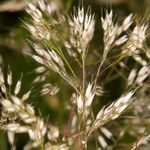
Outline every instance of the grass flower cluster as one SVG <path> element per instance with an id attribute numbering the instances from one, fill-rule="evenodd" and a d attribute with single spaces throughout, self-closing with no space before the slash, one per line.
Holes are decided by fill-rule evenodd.
<path id="1" fill-rule="evenodd" d="M 115 20 L 114 14 L 113 10 L 107 11 L 101 18 L 101 24 L 103 31 L 103 51 L 97 51 L 98 55 L 98 63 L 90 68 L 97 68 L 89 75 L 87 61 L 92 50 L 91 42 L 94 36 L 96 21 L 96 14 L 93 14 L 90 6 L 86 9 L 82 3 L 73 11 L 72 15 L 66 15 L 61 12 L 55 2 L 46 3 L 42 0 L 38 0 L 38 5 L 34 4 L 29 1 L 27 3 L 26 11 L 28 15 L 24 22 L 25 27 L 31 34 L 29 41 L 32 50 L 24 52 L 30 57 L 34 59 L 40 66 L 34 70 L 38 76 L 33 80 L 33 85 L 37 83 L 45 81 L 49 74 L 50 69 L 62 78 L 69 86 L 73 91 L 70 103 L 70 117 L 68 123 L 67 135 L 54 124 L 39 116 L 34 108 L 34 104 L 28 102 L 32 93 L 32 89 L 26 92 L 21 91 L 23 85 L 22 76 L 15 84 L 13 80 L 13 74 L 9 68 L 7 74 L 0 70 L 0 87 L 1 91 L 0 96 L 1 111 L 0 124 L 0 129 L 7 132 L 9 142 L 13 150 L 16 148 L 15 135 L 19 133 L 28 134 L 29 139 L 28 143 L 24 146 L 25 150 L 35 149 L 48 150 L 90 149 L 92 140 L 95 149 L 113 149 L 113 145 L 109 141 L 113 142 L 113 131 L 107 128 L 107 124 L 111 123 L 122 115 L 126 109 L 130 106 L 132 113 L 136 117 L 130 120 L 128 119 L 123 120 L 123 124 L 127 126 L 129 120 L 133 125 L 137 127 L 140 119 L 139 115 L 144 114 L 143 106 L 148 100 L 149 93 L 145 94 L 148 89 L 150 72 L 149 64 L 150 54 L 145 45 L 148 34 L 149 24 L 145 23 L 134 24 L 134 15 L 130 14 L 120 22 Z M 106 94 L 103 84 L 103 75 L 111 72 L 117 65 L 120 70 L 124 70 L 124 75 L 127 83 L 124 91 L 119 98 L 107 105 L 99 106 L 97 111 L 95 112 L 93 104 L 97 99 L 98 96 L 101 97 Z M 61 88 L 50 83 L 42 84 L 40 93 L 44 96 L 51 95 L 55 95 L 59 92 L 63 91 Z M 132 143 L 128 148 L 133 150 L 148 142 L 150 135 L 143 135 L 144 131 L 137 135 L 143 136 Z M 127 59 L 132 59 L 137 65 L 128 70 Z M 131 133 L 136 136 L 135 129 Z M 150 111 L 150 106 L 147 110 Z"/>

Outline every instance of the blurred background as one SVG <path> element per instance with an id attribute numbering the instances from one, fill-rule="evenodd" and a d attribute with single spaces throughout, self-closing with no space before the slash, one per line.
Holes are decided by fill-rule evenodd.
<path id="1" fill-rule="evenodd" d="M 30 35 L 24 27 L 23 22 L 27 15 L 25 12 L 26 0 L 0 0 L 0 64 L 7 73 L 8 66 L 10 67 L 13 73 L 14 80 L 12 81 L 16 82 L 20 77 L 23 73 L 23 91 L 27 91 L 27 90 L 32 88 L 33 86 L 32 82 L 36 75 L 33 70 L 39 65 L 23 53 L 30 48 L 27 40 Z M 94 49 L 91 53 L 98 51 L 102 48 L 102 29 L 100 20 L 101 16 L 105 9 L 113 9 L 116 16 L 119 21 L 130 13 L 136 14 L 135 19 L 138 23 L 138 21 L 143 18 L 148 18 L 150 13 L 150 0 L 83 0 L 85 8 L 91 4 L 92 12 L 96 14 L 96 24 L 94 37 L 90 47 Z M 39 87 L 41 86 L 38 86 L 33 89 L 33 93 L 30 100 L 37 110 L 37 114 L 42 116 L 61 128 L 63 130 L 64 126 L 65 126 L 64 122 L 68 119 L 68 108 L 65 106 L 68 106 L 72 92 L 73 92 L 71 88 L 58 76 L 55 73 L 51 72 L 47 80 L 51 83 L 60 86 L 60 91 L 57 96 L 53 96 L 49 95 L 45 98 L 40 96 Z M 124 79 L 120 75 L 114 79 L 103 84 L 104 90 L 107 91 L 105 96 L 102 97 L 94 103 L 95 111 L 99 110 L 99 108 L 102 104 L 106 104 L 110 102 L 109 99 L 114 100 L 120 96 L 125 87 L 125 83 Z M 71 14 L 74 6 L 78 7 L 79 1 L 77 0 L 53 0 L 63 12 Z M 0 150 L 8 150 L 10 149 L 9 145 L 7 141 L 7 136 L 0 131 Z M 133 141 L 134 137 L 126 133 L 124 137 L 119 140 L 123 143 L 129 143 Z M 23 145 L 26 143 L 26 135 L 23 139 L 20 135 L 16 135 L 22 138 L 22 140 L 18 140 L 18 150 L 21 150 Z M 120 125 L 117 122 L 116 125 Z M 33 1 L 36 3 L 36 0 Z M 123 148 L 120 149 L 123 150 Z"/>

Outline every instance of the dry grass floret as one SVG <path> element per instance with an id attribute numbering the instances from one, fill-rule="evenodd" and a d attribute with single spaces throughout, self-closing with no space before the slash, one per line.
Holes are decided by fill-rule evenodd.
<path id="1" fill-rule="evenodd" d="M 118 118 L 127 108 L 133 102 L 133 95 L 136 93 L 137 87 L 143 86 L 144 81 L 149 77 L 150 71 L 148 62 L 140 57 L 140 51 L 143 47 L 147 36 L 148 24 L 136 25 L 133 30 L 129 27 L 134 23 L 133 14 L 131 14 L 124 19 L 121 24 L 113 22 L 113 11 L 106 11 L 106 15 L 101 18 L 102 26 L 104 33 L 103 41 L 104 43 L 104 47 L 101 61 L 97 70 L 91 76 L 91 80 L 87 79 L 86 61 L 88 53 L 89 45 L 94 35 L 95 23 L 95 16 L 89 7 L 86 12 L 83 5 L 74 10 L 73 15 L 65 18 L 62 14 L 58 13 L 53 16 L 55 12 L 59 12 L 57 6 L 52 2 L 49 4 L 45 4 L 43 0 L 38 0 L 38 7 L 28 1 L 26 11 L 30 17 L 30 21 L 25 22 L 26 27 L 32 36 L 32 40 L 31 44 L 34 52 L 28 53 L 34 60 L 38 62 L 41 66 L 35 69 L 36 73 L 41 74 L 32 82 L 34 83 L 43 81 L 46 79 L 47 75 L 46 69 L 52 70 L 59 75 L 74 89 L 74 93 L 72 99 L 75 110 L 72 115 L 70 129 L 67 129 L 72 133 L 68 136 L 66 138 L 63 132 L 60 144 L 57 144 L 60 133 L 58 128 L 47 123 L 41 118 L 35 115 L 34 107 L 26 102 L 30 96 L 31 90 L 20 97 L 19 93 L 20 93 L 22 84 L 21 79 L 19 79 L 13 91 L 11 87 L 13 79 L 11 71 L 8 72 L 6 82 L 2 71 L 0 71 L 0 85 L 2 93 L 1 98 L 2 112 L 0 124 L 0 129 L 13 133 L 8 137 L 13 137 L 14 133 L 27 132 L 29 135 L 30 141 L 26 146 L 29 150 L 33 147 L 40 147 L 41 149 L 52 150 L 62 149 L 66 150 L 78 141 L 78 149 L 87 149 L 89 140 L 94 132 L 99 128 L 104 135 L 109 139 L 112 139 L 112 134 L 104 125 Z M 101 86 L 98 86 L 98 79 L 101 74 L 110 67 L 120 63 L 125 58 L 131 56 L 142 66 L 138 72 L 136 68 L 132 69 L 127 80 L 127 89 L 118 99 L 107 106 L 101 107 L 95 117 L 92 104 L 96 95 L 101 96 L 104 92 Z M 106 60 L 111 50 L 119 46 L 121 51 L 112 64 L 103 69 Z M 54 95 L 59 91 L 58 87 L 49 83 L 42 86 L 41 94 L 45 95 L 49 94 Z M 77 61 L 82 73 L 82 77 L 80 77 L 67 58 L 66 52 L 64 52 L 64 48 L 65 48 L 73 61 Z M 69 33 L 68 37 L 63 37 L 63 33 L 60 32 L 57 27 L 60 25 L 67 27 L 69 24 Z M 108 145 L 102 135 L 98 135 L 96 140 L 98 140 L 102 148 L 106 148 Z M 149 138 L 148 135 L 137 142 L 136 146 L 140 146 L 141 143 Z M 67 25 L 63 22 L 65 20 L 69 21 Z M 147 51 L 145 55 L 149 58 Z M 11 141 L 12 145 L 14 144 L 12 139 Z M 11 115 L 16 117 L 10 118 Z M 131 30 L 128 35 L 126 33 Z M 135 145 L 132 149 L 136 149 Z"/>

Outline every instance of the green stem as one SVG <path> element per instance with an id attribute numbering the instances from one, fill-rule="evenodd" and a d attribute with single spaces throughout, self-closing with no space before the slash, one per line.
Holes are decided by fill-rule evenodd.
<path id="1" fill-rule="evenodd" d="M 43 137 L 41 140 L 41 145 L 40 143 L 41 149 L 42 150 L 44 150 Z"/>

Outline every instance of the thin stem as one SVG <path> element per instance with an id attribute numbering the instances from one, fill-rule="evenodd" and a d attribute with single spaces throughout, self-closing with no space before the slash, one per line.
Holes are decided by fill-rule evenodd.
<path id="1" fill-rule="evenodd" d="M 60 76 L 70 84 L 75 90 L 79 95 L 80 93 L 76 86 L 68 79 L 64 76 L 62 75 L 64 74 L 62 74 L 58 72 L 57 72 Z M 51 70 L 53 70 L 49 65 L 45 65 Z"/>
<path id="2" fill-rule="evenodd" d="M 85 62 L 85 55 L 83 55 L 82 58 L 82 91 L 83 97 L 82 95 L 83 99 L 83 121 L 82 119 L 83 123 L 83 127 L 85 130 L 86 133 L 86 114 L 85 115 L 86 112 L 85 99 L 86 101 L 85 96 L 85 91 L 86 77 Z M 86 150 L 87 148 L 87 143 L 84 144 L 84 149 Z M 86 134 L 84 136 L 84 141 L 86 138 Z"/>
<path id="3" fill-rule="evenodd" d="M 41 145 L 40 143 L 41 149 L 42 150 L 44 150 L 43 137 L 41 140 Z"/>
<path id="4" fill-rule="evenodd" d="M 99 75 L 101 70 L 102 66 L 103 65 L 107 55 L 105 55 L 107 54 L 103 55 L 102 60 L 100 64 L 95 78 L 94 83 L 94 90 L 96 90 L 96 86 Z"/>
<path id="5" fill-rule="evenodd" d="M 82 88 L 83 96 L 85 93 L 85 83 L 86 77 L 85 64 L 85 60 L 86 59 L 82 58 L 82 74 L 83 78 L 82 83 Z"/>
<path id="6" fill-rule="evenodd" d="M 121 61 L 126 55 L 127 54 L 123 54 L 121 53 L 119 57 L 117 58 L 119 59 L 113 60 L 115 61 L 110 64 L 110 65 L 100 72 L 102 66 L 106 58 L 103 60 L 102 58 L 102 61 L 98 69 L 98 71 L 94 82 L 94 86 L 96 86 L 96 83 L 99 76 L 103 73 L 109 68 L 115 65 Z"/>
<path id="7" fill-rule="evenodd" d="M 48 41 L 46 40 L 46 43 L 48 43 L 52 49 L 56 51 L 65 62 L 71 72 L 76 79 L 77 77 L 74 72 L 70 65 L 68 62 L 66 58 L 64 55 L 60 47 L 55 43 L 55 41 L 52 39 L 52 42 L 51 41 Z M 54 46 L 53 43 L 56 45 Z M 55 46 L 57 46 L 57 48 Z M 54 42 L 52 43 L 52 42 Z"/>
<path id="8" fill-rule="evenodd" d="M 83 111 L 82 115 L 83 119 L 83 126 L 86 130 L 86 122 L 85 109 L 86 111 L 85 102 L 85 87 L 86 77 L 85 64 L 85 55 L 83 55 L 82 58 L 82 92 L 83 106 Z"/>
<path id="9" fill-rule="evenodd" d="M 75 78 L 77 78 L 77 77 L 74 72 L 67 60 L 63 53 L 61 49 L 55 41 L 55 40 L 52 39 L 55 45 L 57 46 L 58 50 L 60 53 L 59 53 L 62 58 L 65 62 L 68 67 Z"/>

